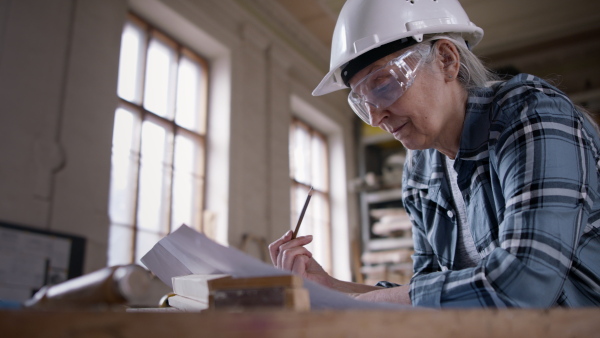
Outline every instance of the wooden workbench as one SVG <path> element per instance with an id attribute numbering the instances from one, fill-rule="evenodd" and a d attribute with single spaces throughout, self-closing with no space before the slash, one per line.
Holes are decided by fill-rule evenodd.
<path id="1" fill-rule="evenodd" d="M 239 313 L 213 312 L 191 313 L 163 312 L 85 311 L 81 312 L 67 311 L 55 311 L 49 312 L 16 310 L 12 311 L 0 311 L 0 336 L 4 338 L 21 337 L 136 337 L 286 337 L 390 337 L 394 336 L 411 337 L 510 337 L 600 337 L 600 308 L 588 309 L 516 310 L 422 310 L 386 312 L 382 311 L 313 311 L 309 312 L 267 311 Z"/>

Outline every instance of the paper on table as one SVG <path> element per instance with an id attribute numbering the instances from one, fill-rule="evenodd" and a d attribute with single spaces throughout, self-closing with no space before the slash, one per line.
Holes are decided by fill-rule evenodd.
<path id="1" fill-rule="evenodd" d="M 186 275 L 194 273 L 200 274 L 217 273 L 227 274 L 239 278 L 290 274 L 290 272 L 278 269 L 246 254 L 236 249 L 223 246 L 211 240 L 202 234 L 183 224 L 179 229 L 159 241 L 141 260 L 143 264 L 165 283 L 172 287 L 171 277 Z M 305 279 L 304 283 L 310 294 L 311 309 L 406 309 L 411 307 L 388 303 L 378 303 L 359 301 L 344 294 L 324 287 L 318 284 Z"/>

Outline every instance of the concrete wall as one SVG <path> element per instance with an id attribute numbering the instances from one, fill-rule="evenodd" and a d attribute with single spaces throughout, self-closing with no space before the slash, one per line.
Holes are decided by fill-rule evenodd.
<path id="1" fill-rule="evenodd" d="M 212 67 L 209 115 L 209 158 L 207 190 L 207 208 L 215 213 L 221 240 L 238 247 L 244 232 L 271 242 L 289 228 L 288 125 L 293 113 L 291 98 L 296 97 L 315 109 L 331 124 L 337 126 L 335 146 L 344 165 L 335 167 L 339 183 L 355 176 L 353 133 L 353 117 L 342 94 L 316 98 L 309 95 L 327 68 L 326 48 L 313 51 L 303 49 L 298 40 L 285 34 L 241 0 L 5 0 L 0 2 L 0 159 L 0 220 L 50 230 L 82 235 L 88 239 L 84 270 L 88 272 L 105 266 L 109 223 L 107 208 L 110 174 L 110 153 L 114 112 L 117 102 L 116 90 L 121 30 L 128 11 L 132 10 L 209 59 Z M 358 234 L 355 197 L 341 184 L 340 210 L 345 212 L 333 221 L 351 231 L 348 238 L 343 238 L 344 246 Z M 259 256 L 261 248 L 252 248 L 250 253 Z"/>

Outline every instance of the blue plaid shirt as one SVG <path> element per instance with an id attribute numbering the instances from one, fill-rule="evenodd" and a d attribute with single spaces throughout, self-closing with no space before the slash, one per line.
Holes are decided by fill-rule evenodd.
<path id="1" fill-rule="evenodd" d="M 600 184 L 599 180 L 600 140 L 594 127 L 572 104 L 564 94 L 539 78 L 523 74 L 508 81 L 475 90 L 469 95 L 459 152 L 456 157 L 455 168 L 458 173 L 458 184 L 464 198 L 470 230 L 481 261 L 476 267 L 459 270 L 453 270 L 457 237 L 457 213 L 453 206 L 452 195 L 444 170 L 444 156 L 434 149 L 413 152 L 410 163 L 406 165 L 403 180 L 403 202 L 412 220 L 415 251 L 413 257 L 415 273 L 411 281 L 410 295 L 414 305 L 432 307 L 511 307 L 600 306 Z"/>

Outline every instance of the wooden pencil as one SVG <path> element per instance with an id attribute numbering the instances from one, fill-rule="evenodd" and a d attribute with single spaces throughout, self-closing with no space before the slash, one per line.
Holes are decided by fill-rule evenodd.
<path id="1" fill-rule="evenodd" d="M 305 213 L 313 192 L 313 187 L 311 186 L 307 197 L 304 205 L 301 212 L 296 226 L 294 231 L 292 235 L 292 239 L 296 238 Z"/>

